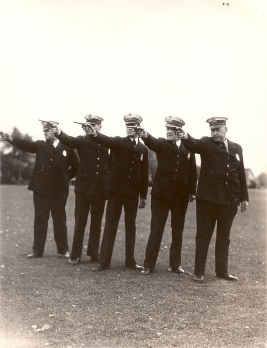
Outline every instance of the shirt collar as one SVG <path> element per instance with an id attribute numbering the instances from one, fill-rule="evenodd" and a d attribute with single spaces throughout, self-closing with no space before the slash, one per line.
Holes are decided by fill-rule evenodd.
<path id="1" fill-rule="evenodd" d="M 54 147 L 56 148 L 59 143 L 59 139 L 56 139 L 53 144 Z"/>
<path id="2" fill-rule="evenodd" d="M 228 152 L 228 139 L 226 138 L 224 142 L 227 150 Z"/>

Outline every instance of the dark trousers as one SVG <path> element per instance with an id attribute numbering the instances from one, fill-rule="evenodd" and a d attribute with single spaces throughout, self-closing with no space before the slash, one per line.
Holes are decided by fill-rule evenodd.
<path id="1" fill-rule="evenodd" d="M 178 268 L 181 264 L 181 257 L 182 239 L 184 227 L 185 214 L 187 209 L 188 203 L 187 201 L 179 201 L 170 200 L 160 197 L 152 195 L 151 200 L 151 211 L 152 215 L 151 220 L 151 226 L 150 233 L 146 249 L 145 256 L 144 267 L 149 269 L 154 270 L 160 247 L 163 233 L 169 212 L 170 210 L 171 212 L 172 243 L 171 243 L 169 259 L 171 269 L 172 268 Z"/>
<path id="2" fill-rule="evenodd" d="M 87 255 L 99 257 L 99 245 L 101 230 L 101 224 L 104 211 L 105 203 L 105 197 L 98 197 L 91 194 L 77 193 L 75 195 L 75 224 L 73 241 L 71 255 L 71 259 L 80 258 L 82 254 L 83 240 L 88 217 L 90 211 L 91 209 L 91 218 L 90 231 L 87 250 Z"/>
<path id="3" fill-rule="evenodd" d="M 217 221 L 217 228 L 215 250 L 215 271 L 218 276 L 228 272 L 228 259 L 230 240 L 230 232 L 233 221 L 237 211 L 237 206 L 229 206 L 221 204 L 217 204 L 202 200 L 198 200 L 196 205 L 197 223 L 196 245 L 195 262 L 195 275 L 204 275 L 209 244 Z"/>
<path id="4" fill-rule="evenodd" d="M 136 227 L 135 222 L 137 213 L 138 203 L 138 196 L 126 196 L 119 194 L 114 193 L 109 193 L 108 198 L 106 212 L 106 218 L 103 237 L 101 244 L 100 254 L 100 258 L 99 263 L 104 267 L 109 267 L 111 260 L 113 250 L 118 226 L 122 210 L 122 207 L 124 207 L 125 217 L 125 260 L 126 266 L 134 266 L 136 263 L 134 256 L 135 239 L 136 231 Z"/>
<path id="5" fill-rule="evenodd" d="M 37 193 L 33 193 L 34 211 L 34 234 L 33 251 L 39 255 L 43 255 L 47 235 L 48 223 L 50 212 L 52 216 L 53 222 L 54 233 L 54 237 L 57 247 L 58 253 L 63 254 L 68 251 L 67 229 L 66 222 L 66 215 L 65 208 L 67 200 L 67 196 L 49 195 L 41 194 Z"/>

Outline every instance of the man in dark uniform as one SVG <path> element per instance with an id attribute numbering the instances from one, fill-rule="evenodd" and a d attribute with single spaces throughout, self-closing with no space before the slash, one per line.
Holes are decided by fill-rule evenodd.
<path id="1" fill-rule="evenodd" d="M 199 140 L 192 137 L 183 130 L 181 130 L 182 143 L 191 151 L 201 154 L 201 169 L 197 192 L 197 225 L 194 282 L 204 283 L 204 274 L 209 244 L 217 221 L 217 229 L 215 249 L 215 271 L 217 277 L 230 281 L 237 280 L 237 277 L 233 276 L 228 273 L 228 259 L 230 239 L 230 232 L 233 221 L 237 211 L 237 207 L 241 204 L 241 212 L 246 211 L 248 203 L 248 193 L 243 158 L 242 149 L 239 144 L 229 141 L 226 137 L 227 130 L 226 123 L 227 118 L 223 117 L 214 117 L 207 120 L 210 126 L 211 132 L 211 137 L 203 137 Z"/>
<path id="2" fill-rule="evenodd" d="M 79 166 L 79 159 L 73 150 L 59 142 L 51 131 L 51 126 L 58 124 L 53 121 L 42 121 L 45 141 L 40 140 L 31 142 L 21 139 L 7 133 L 2 140 L 6 140 L 19 149 L 31 153 L 36 153 L 36 159 L 28 189 L 33 191 L 34 213 L 34 232 L 33 253 L 26 257 L 33 258 L 42 257 L 44 250 L 47 233 L 48 223 L 50 212 L 53 220 L 54 236 L 57 247 L 58 255 L 62 257 L 69 257 L 65 208 L 69 192 L 69 180 L 76 176 Z"/>
<path id="3" fill-rule="evenodd" d="M 80 165 L 75 184 L 75 223 L 73 243 L 69 262 L 72 264 L 79 264 L 82 253 L 83 242 L 85 230 L 89 213 L 91 209 L 91 220 L 90 231 L 87 250 L 87 255 L 91 257 L 91 261 L 98 262 L 99 256 L 99 245 L 101 230 L 101 224 L 105 206 L 106 196 L 105 186 L 109 175 L 111 163 L 111 158 L 109 149 L 95 142 L 88 133 L 88 124 L 92 125 L 94 129 L 100 132 L 102 125 L 103 118 L 93 115 L 85 115 L 86 123 L 82 124 L 85 136 L 72 137 L 61 131 L 57 128 L 53 130 L 60 141 L 69 147 L 77 149 L 80 160 Z"/>
<path id="4" fill-rule="evenodd" d="M 151 210 L 152 214 L 151 221 L 151 227 L 145 255 L 144 268 L 141 272 L 142 276 L 154 271 L 155 266 L 158 255 L 163 234 L 169 211 L 171 212 L 172 241 L 171 245 L 169 258 L 170 268 L 169 270 L 175 273 L 185 273 L 181 266 L 181 256 L 182 240 L 185 216 L 187 209 L 188 201 L 192 202 L 195 198 L 197 177 L 195 155 L 187 150 L 178 138 L 178 130 L 185 124 L 183 120 L 178 117 L 172 116 L 165 117 L 167 130 L 166 131 L 167 139 L 161 138 L 156 139 L 140 127 L 138 131 L 146 146 L 156 152 L 158 164 L 151 192 Z"/>
<path id="5" fill-rule="evenodd" d="M 129 114 L 123 117 L 126 124 L 127 137 L 109 137 L 99 133 L 91 126 L 92 137 L 94 141 L 112 149 L 114 158 L 114 162 L 107 186 L 108 198 L 106 213 L 106 218 L 104 232 L 100 250 L 99 267 L 95 269 L 100 271 L 106 269 L 110 266 L 111 259 L 116 236 L 119 220 L 124 206 L 125 218 L 126 248 L 126 257 L 125 266 L 135 269 L 142 269 L 142 267 L 136 264 L 134 253 L 136 230 L 136 225 L 135 223 L 137 212 L 139 196 L 140 200 L 139 208 L 145 208 L 148 185 L 148 150 L 138 139 L 135 129 L 143 121 L 140 115 Z"/>

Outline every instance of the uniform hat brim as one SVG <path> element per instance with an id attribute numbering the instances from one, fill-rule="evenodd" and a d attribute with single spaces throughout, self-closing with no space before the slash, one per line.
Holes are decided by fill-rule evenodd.
<path id="1" fill-rule="evenodd" d="M 123 117 L 123 118 L 125 122 L 126 125 L 131 124 L 135 124 L 140 125 L 140 124 L 142 121 L 143 120 L 141 116 L 134 114 L 128 114 Z"/>
<path id="2" fill-rule="evenodd" d="M 206 122 L 209 123 L 210 129 L 214 129 L 219 128 L 226 125 L 226 121 L 229 119 L 225 117 L 213 117 L 208 119 L 207 118 Z"/>
<path id="3" fill-rule="evenodd" d="M 49 130 L 50 128 L 50 127 L 49 123 L 54 125 L 56 126 L 60 123 L 55 121 L 50 120 L 48 121 L 41 121 L 42 127 L 43 125 L 43 130 Z"/>
<path id="4" fill-rule="evenodd" d="M 181 118 L 174 116 L 167 116 L 166 118 L 165 116 L 165 121 L 167 122 L 165 126 L 166 127 L 177 127 L 182 128 L 185 124 L 185 123 Z"/>
<path id="5" fill-rule="evenodd" d="M 89 114 L 90 115 L 86 115 L 85 117 L 86 121 L 87 122 L 91 124 L 101 124 L 101 123 L 103 120 L 103 118 L 101 117 Z"/>

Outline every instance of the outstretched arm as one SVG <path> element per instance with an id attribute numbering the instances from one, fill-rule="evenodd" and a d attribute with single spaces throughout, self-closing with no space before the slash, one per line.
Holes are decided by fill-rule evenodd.
<path id="1" fill-rule="evenodd" d="M 36 153 L 37 149 L 37 144 L 36 142 L 26 141 L 26 140 L 15 137 L 13 135 L 6 133 L 1 132 L 0 135 L 0 141 L 7 141 L 16 147 L 20 150 L 32 153 Z"/>

